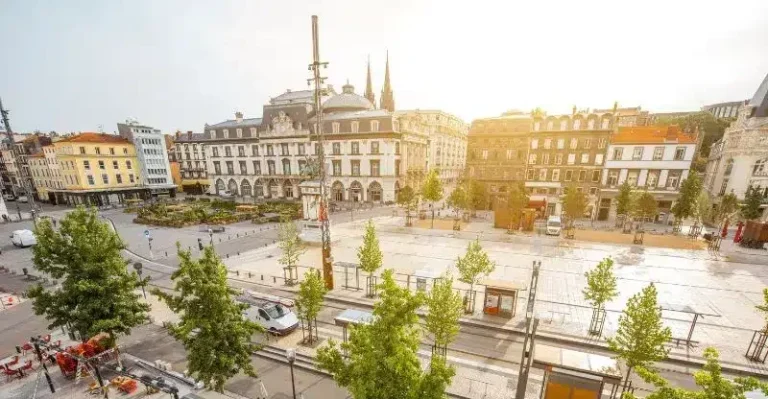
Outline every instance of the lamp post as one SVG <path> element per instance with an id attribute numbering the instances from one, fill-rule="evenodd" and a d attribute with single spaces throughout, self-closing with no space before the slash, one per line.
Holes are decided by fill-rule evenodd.
<path id="1" fill-rule="evenodd" d="M 288 348 L 290 349 L 286 349 L 286 357 L 288 361 L 290 367 L 292 387 L 293 397 L 293 399 L 297 399 L 296 394 L 294 374 L 294 368 L 293 368 L 296 356 L 296 349 L 294 348 Z"/>
<path id="2" fill-rule="evenodd" d="M 210 239 L 210 243 L 212 247 L 214 243 L 213 240 L 213 229 L 209 227 L 208 232 Z"/>
<path id="3" fill-rule="evenodd" d="M 133 267 L 139 276 L 141 280 L 143 265 L 141 262 L 137 262 L 133 264 Z M 145 300 L 147 299 L 144 284 L 141 285 L 141 286 L 143 294 Z"/>

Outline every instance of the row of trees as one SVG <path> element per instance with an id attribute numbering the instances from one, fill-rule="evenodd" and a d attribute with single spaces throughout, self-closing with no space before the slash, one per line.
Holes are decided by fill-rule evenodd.
<path id="1" fill-rule="evenodd" d="M 419 191 L 415 190 L 409 186 L 401 188 L 396 199 L 397 204 L 406 211 L 406 226 L 410 226 L 411 213 L 417 210 L 420 199 L 428 201 L 432 204 L 432 227 L 434 227 L 434 217 L 435 209 L 434 204 L 443 199 L 444 193 L 444 189 L 438 175 L 438 171 L 433 168 L 427 175 Z M 454 211 L 457 219 L 460 215 L 460 211 L 464 210 L 474 212 L 485 204 L 486 200 L 485 190 L 482 184 L 472 179 L 465 179 L 460 182 L 449 195 L 446 199 L 446 205 Z"/>

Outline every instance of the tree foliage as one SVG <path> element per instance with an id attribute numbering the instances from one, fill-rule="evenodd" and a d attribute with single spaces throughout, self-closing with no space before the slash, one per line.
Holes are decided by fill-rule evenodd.
<path id="1" fill-rule="evenodd" d="M 656 200 L 652 194 L 646 191 L 639 193 L 638 192 L 633 200 L 633 214 L 638 217 L 642 220 L 655 217 L 658 211 L 658 205 Z"/>
<path id="2" fill-rule="evenodd" d="M 180 323 L 169 325 L 169 332 L 187 349 L 188 370 L 194 378 L 204 383 L 207 388 L 222 392 L 226 381 L 241 372 L 251 376 L 257 376 L 251 362 L 251 353 L 259 348 L 251 342 L 252 335 L 264 331 L 261 326 L 243 317 L 243 313 L 249 305 L 234 302 L 233 297 L 237 293 L 227 285 L 227 270 L 214 250 L 212 246 L 206 246 L 200 259 L 192 259 L 189 251 L 183 251 L 177 243 L 180 266 L 170 277 L 174 283 L 174 292 L 168 293 L 156 289 L 152 292 L 168 305 L 170 309 L 180 316 Z"/>
<path id="3" fill-rule="evenodd" d="M 406 211 L 406 224 L 410 218 L 410 213 L 415 210 L 418 205 L 418 196 L 416 192 L 411 186 L 406 186 L 399 190 L 397 197 L 397 204 Z"/>
<path id="4" fill-rule="evenodd" d="M 705 190 L 701 190 L 699 196 L 697 200 L 697 205 L 696 209 L 695 216 L 702 224 L 706 221 L 710 220 L 713 213 L 712 210 L 712 204 L 710 200 L 709 195 Z"/>
<path id="5" fill-rule="evenodd" d="M 280 224 L 278 233 L 279 247 L 282 251 L 282 255 L 278 261 L 281 264 L 288 267 L 292 267 L 296 265 L 300 256 L 306 251 L 299 237 L 299 233 L 295 223 L 288 218 L 284 218 Z"/>
<path id="6" fill-rule="evenodd" d="M 507 195 L 509 208 L 511 217 L 511 222 L 516 221 L 518 226 L 521 219 L 522 212 L 528 205 L 530 199 L 523 182 L 511 186 Z"/>
<path id="7" fill-rule="evenodd" d="M 328 345 L 320 348 L 317 353 L 317 361 L 320 368 L 331 372 L 338 385 L 348 389 L 352 397 L 358 399 L 381 398 L 403 398 L 407 399 L 428 398 L 444 398 L 446 389 L 455 373 L 454 368 L 448 365 L 441 356 L 432 356 L 428 370 L 423 371 L 417 352 L 419 348 L 421 334 L 417 309 L 424 304 L 424 296 L 420 293 L 412 293 L 408 289 L 399 287 L 394 280 L 392 270 L 386 270 L 382 275 L 382 282 L 379 289 L 382 293 L 381 298 L 374 306 L 371 323 L 350 326 L 348 341 L 339 345 L 330 339 Z"/>
<path id="8" fill-rule="evenodd" d="M 562 200 L 563 211 L 568 218 L 571 226 L 575 220 L 583 217 L 587 206 L 587 198 L 585 194 L 577 189 L 575 186 L 570 186 L 565 189 L 565 194 Z"/>
<path id="9" fill-rule="evenodd" d="M 753 377 L 743 377 L 727 378 L 722 375 L 722 370 L 719 361 L 719 355 L 716 349 L 709 347 L 704 350 L 704 355 L 706 362 L 702 369 L 693 373 L 694 381 L 700 389 L 693 391 L 682 388 L 672 387 L 670 383 L 654 372 L 640 367 L 636 371 L 645 381 L 654 385 L 656 390 L 645 397 L 648 399 L 746 399 L 746 393 L 760 389 L 764 395 L 768 395 L 768 385 Z M 636 399 L 633 394 L 625 393 L 626 399 Z"/>
<path id="10" fill-rule="evenodd" d="M 622 359 L 627 364 L 627 376 L 625 382 L 629 380 L 630 372 L 637 367 L 642 367 L 649 370 L 653 362 L 663 360 L 668 355 L 669 351 L 664 345 L 671 339 L 671 331 L 669 327 L 664 327 L 661 318 L 661 309 L 657 302 L 657 291 L 652 282 L 640 292 L 631 297 L 628 301 L 625 309 L 619 319 L 618 329 L 615 336 L 607 339 L 610 350 L 617 354 L 618 358 Z"/>
<path id="11" fill-rule="evenodd" d="M 707 157 L 713 143 L 722 138 L 725 130 L 730 124 L 733 118 L 717 118 L 709 112 L 702 111 L 680 117 L 670 118 L 663 118 L 656 121 L 656 125 L 678 125 L 685 132 L 694 133 L 698 127 L 699 133 L 704 135 L 701 143 L 700 152 L 702 156 Z"/>
<path id="12" fill-rule="evenodd" d="M 764 302 L 760 305 L 756 305 L 755 308 L 759 310 L 763 315 L 764 318 L 766 322 L 766 327 L 764 327 L 763 331 L 768 332 L 768 288 L 764 288 L 763 291 L 763 296 Z"/>
<path id="13" fill-rule="evenodd" d="M 324 298 L 327 291 L 319 270 L 311 269 L 304 273 L 304 280 L 300 283 L 296 301 L 296 305 L 298 316 L 306 321 L 309 329 L 309 341 L 310 343 L 314 340 L 313 329 L 313 323 L 323 306 Z"/>
<path id="14" fill-rule="evenodd" d="M 626 179 L 619 187 L 618 194 L 616 198 L 617 204 L 617 215 L 630 215 L 632 212 L 633 201 L 632 200 L 633 192 L 633 188 Z"/>
<path id="15" fill-rule="evenodd" d="M 424 199 L 433 203 L 439 201 L 443 198 L 443 190 L 442 183 L 439 178 L 437 169 L 431 169 L 427 175 L 421 189 L 421 194 Z"/>
<path id="16" fill-rule="evenodd" d="M 379 247 L 379 240 L 378 240 L 373 222 L 370 219 L 365 226 L 365 232 L 363 238 L 363 244 L 358 249 L 358 257 L 360 269 L 371 274 L 380 268 L 382 264 L 383 255 Z"/>
<path id="17" fill-rule="evenodd" d="M 481 182 L 467 177 L 461 184 L 465 187 L 466 199 L 469 210 L 474 214 L 476 210 L 485 207 L 487 200 L 485 186 Z"/>
<path id="18" fill-rule="evenodd" d="M 461 297 L 459 293 L 453 290 L 453 278 L 444 278 L 436 280 L 430 293 L 426 299 L 426 303 L 428 311 L 425 321 L 425 329 L 431 333 L 436 346 L 441 347 L 446 347 L 455 338 L 459 331 L 459 319 L 463 311 L 463 306 Z"/>
<path id="19" fill-rule="evenodd" d="M 461 210 L 468 208 L 467 197 L 466 193 L 462 185 L 457 185 L 451 193 L 446 200 L 446 205 L 453 209 L 456 214 L 456 218 L 459 218 Z"/>
<path id="20" fill-rule="evenodd" d="M 762 201 L 762 194 L 759 187 L 755 187 L 749 186 L 746 192 L 745 198 L 740 210 L 741 215 L 744 219 L 749 220 L 753 220 L 758 219 L 762 215 L 762 211 L 760 208 Z"/>
<path id="21" fill-rule="evenodd" d="M 472 299 L 474 296 L 474 288 L 475 284 L 479 283 L 482 277 L 487 276 L 495 270 L 495 262 L 491 261 L 487 254 L 482 248 L 478 239 L 469 243 L 465 256 L 457 258 L 456 267 L 459 273 L 459 280 L 470 285 L 470 290 L 467 294 L 467 307 L 466 311 L 472 313 L 474 309 Z"/>
<path id="22" fill-rule="evenodd" d="M 62 282 L 58 288 L 46 289 L 39 285 L 29 291 L 35 313 L 46 317 L 50 322 L 49 329 L 67 325 L 82 337 L 87 338 L 101 332 L 108 332 L 114 340 L 116 334 L 128 334 L 132 327 L 143 324 L 150 308 L 148 304 L 141 303 L 135 289 L 149 280 L 141 281 L 136 273 L 128 271 L 127 262 L 120 252 L 127 247 L 115 231 L 105 222 L 100 220 L 95 209 L 86 210 L 80 206 L 60 220 L 58 229 L 53 229 L 49 219 L 38 220 L 35 230 L 37 245 L 33 247 L 33 263 L 38 270 Z"/>
<path id="23" fill-rule="evenodd" d="M 677 220 L 683 220 L 695 215 L 697 207 L 697 203 L 702 186 L 702 183 L 698 174 L 694 171 L 690 171 L 689 176 L 680 184 L 680 194 L 677 200 L 670 210 Z"/>
<path id="24" fill-rule="evenodd" d="M 716 218 L 719 222 L 729 217 L 737 211 L 739 210 L 739 203 L 738 199 L 735 194 L 731 192 L 723 196 L 717 208 Z"/>
<path id="25" fill-rule="evenodd" d="M 600 261 L 596 267 L 584 274 L 587 280 L 587 286 L 582 290 L 585 300 L 590 302 L 592 306 L 599 309 L 603 308 L 606 303 L 612 300 L 618 295 L 617 284 L 617 279 L 613 273 L 613 267 L 614 261 L 609 256 Z"/>

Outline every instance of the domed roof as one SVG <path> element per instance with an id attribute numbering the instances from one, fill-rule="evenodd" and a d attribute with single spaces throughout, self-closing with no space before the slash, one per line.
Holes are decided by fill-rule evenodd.
<path id="1" fill-rule="evenodd" d="M 342 93 L 336 95 L 330 98 L 323 103 L 323 112 L 325 113 L 367 110 L 371 110 L 375 108 L 373 104 L 369 100 L 364 97 L 354 93 L 354 87 L 348 83 L 342 87 Z"/>

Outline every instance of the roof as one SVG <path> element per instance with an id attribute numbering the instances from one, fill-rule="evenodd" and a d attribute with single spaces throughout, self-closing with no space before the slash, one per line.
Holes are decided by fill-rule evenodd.
<path id="1" fill-rule="evenodd" d="M 177 143 L 192 142 L 196 142 L 203 141 L 207 139 L 205 133 L 181 133 L 179 136 L 174 138 L 174 142 Z"/>
<path id="2" fill-rule="evenodd" d="M 128 140 L 119 136 L 104 133 L 86 132 L 74 136 L 63 138 L 56 143 L 68 142 L 77 143 L 113 143 L 128 144 L 132 143 Z"/>
<path id="3" fill-rule="evenodd" d="M 342 87 L 343 89 L 342 93 L 333 96 L 323 103 L 323 111 L 331 113 L 337 111 L 367 110 L 371 110 L 375 108 L 371 101 L 364 97 L 355 93 L 354 91 L 354 87 L 348 83 Z"/>
<path id="4" fill-rule="evenodd" d="M 293 102 L 297 100 L 304 100 L 308 99 L 311 101 L 314 95 L 314 90 L 303 90 L 295 91 L 287 90 L 286 92 L 275 97 L 271 99 L 270 103 L 283 102 Z"/>
<path id="5" fill-rule="evenodd" d="M 256 126 L 260 126 L 262 122 L 262 118 L 246 118 L 239 122 L 236 120 L 229 120 L 212 125 L 207 126 L 210 128 L 222 128 L 237 127 Z"/>
<path id="6" fill-rule="evenodd" d="M 757 108 L 751 117 L 768 117 L 768 73 L 750 101 L 749 106 Z"/>
<path id="7" fill-rule="evenodd" d="M 611 144 L 651 144 L 660 143 L 696 144 L 696 136 L 687 134 L 681 131 L 677 125 L 670 126 L 646 126 L 624 127 L 619 127 L 618 132 L 611 137 Z"/>
<path id="8" fill-rule="evenodd" d="M 384 109 L 372 109 L 370 110 L 362 110 L 342 112 L 337 112 L 326 115 L 323 116 L 323 121 L 344 120 L 349 119 L 355 119 L 392 116 L 388 110 Z M 312 118 L 313 121 L 316 118 Z"/>

